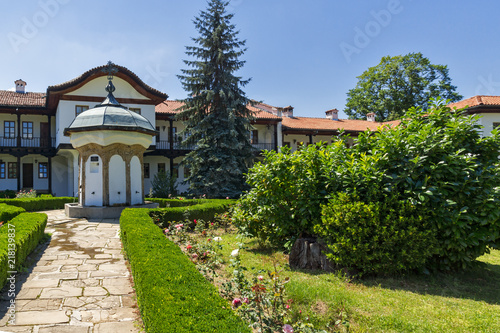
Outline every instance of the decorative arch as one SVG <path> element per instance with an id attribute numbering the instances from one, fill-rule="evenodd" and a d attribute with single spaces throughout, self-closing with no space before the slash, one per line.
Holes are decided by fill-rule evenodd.
<path id="1" fill-rule="evenodd" d="M 92 143 L 76 148 L 80 154 L 81 161 L 80 182 L 82 197 L 82 204 L 87 205 L 88 190 L 86 178 L 90 166 L 87 167 L 91 156 L 98 155 L 102 164 L 100 182 L 102 187 L 102 200 L 101 206 L 106 206 L 123 203 L 128 205 L 132 204 L 132 178 L 139 178 L 141 181 L 140 191 L 134 182 L 134 194 L 136 191 L 140 192 L 142 204 L 144 191 L 143 186 L 143 173 L 142 169 L 143 161 L 143 154 L 146 149 L 141 145 L 134 145 L 130 146 L 118 143 L 112 144 L 108 146 L 102 146 Z M 123 175 L 120 170 L 122 188 L 121 186 L 119 191 L 111 184 L 115 184 L 115 171 L 114 164 L 122 171 L 124 167 Z M 122 190 L 126 199 L 120 197 L 119 202 L 110 198 L 110 195 L 114 196 L 118 192 L 122 195 Z M 134 167 L 132 172 L 131 161 L 134 157 Z M 139 200 L 134 196 L 134 202 Z M 112 157 L 114 162 L 110 166 Z M 110 176 L 110 170 L 114 174 Z M 118 163 L 118 158 L 122 161 Z"/>

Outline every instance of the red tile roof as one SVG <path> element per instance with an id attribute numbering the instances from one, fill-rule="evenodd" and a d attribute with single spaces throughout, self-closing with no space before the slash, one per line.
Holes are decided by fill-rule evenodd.
<path id="1" fill-rule="evenodd" d="M 349 131 L 355 131 L 376 130 L 380 127 L 386 125 L 393 126 L 391 125 L 396 125 L 396 122 L 386 123 L 372 122 L 364 120 L 334 120 L 323 118 L 294 117 L 283 117 L 283 121 L 282 121 L 284 129 L 311 130 L 336 131 L 342 129 Z"/>
<path id="2" fill-rule="evenodd" d="M 460 109 L 469 106 L 467 107 L 472 107 L 482 105 L 495 105 L 500 106 L 500 96 L 492 96 L 479 95 L 472 97 L 461 101 L 449 104 L 447 107 Z"/>
<path id="3" fill-rule="evenodd" d="M 173 115 L 179 113 L 179 111 L 175 111 L 184 104 L 180 101 L 177 101 L 167 100 L 157 105 L 156 106 L 155 111 L 156 113 L 167 114 Z"/>
<path id="4" fill-rule="evenodd" d="M 176 101 L 168 100 L 164 102 L 157 105 L 155 109 L 156 113 L 171 115 L 174 115 L 178 113 L 177 109 L 183 105 L 183 101 Z M 271 113 L 263 111 L 253 106 L 249 105 L 248 109 L 254 112 L 254 116 L 258 119 L 279 119 L 281 118 L 276 116 Z"/>
<path id="5" fill-rule="evenodd" d="M 282 118 L 278 116 L 273 114 L 273 113 L 265 111 L 257 107 L 249 105 L 248 108 L 250 110 L 254 112 L 254 114 L 255 118 L 260 119 L 273 119 L 277 120 Z"/>
<path id="6" fill-rule="evenodd" d="M 15 106 L 24 107 L 44 107 L 46 100 L 45 93 L 34 93 L 36 92 L 19 93 L 11 91 L 0 90 L 0 105 L 5 106 L 10 106 L 17 107 Z"/>

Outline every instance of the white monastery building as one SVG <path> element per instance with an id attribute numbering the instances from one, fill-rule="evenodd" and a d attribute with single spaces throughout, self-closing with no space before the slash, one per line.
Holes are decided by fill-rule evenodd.
<path id="1" fill-rule="evenodd" d="M 94 68 L 67 82 L 48 87 L 46 92 L 30 92 L 26 90 L 27 83 L 22 80 L 15 81 L 16 91 L 0 90 L 0 190 L 11 190 L 34 189 L 41 193 L 50 193 L 56 196 L 69 196 L 80 197 L 79 172 L 82 159 L 80 146 L 92 144 L 102 147 L 117 144 L 131 148 L 138 141 L 144 151 L 137 154 L 136 158 L 123 156 L 121 162 L 111 157 L 106 175 L 111 187 L 123 186 L 118 199 L 114 193 L 112 199 L 131 204 L 142 201 L 143 195 L 148 195 L 154 175 L 160 171 L 171 171 L 177 178 L 180 192 L 189 187 L 183 182 L 189 171 L 180 164 L 190 149 L 181 145 L 182 138 L 177 134 L 183 130 L 182 121 L 176 120 L 177 109 L 182 106 L 182 102 L 169 100 L 167 95 L 145 84 L 140 78 L 127 68 L 115 64 L 112 81 L 114 102 L 108 100 L 110 92 L 105 89 L 110 81 L 106 70 L 109 64 Z M 382 125 L 398 123 L 377 123 L 371 114 L 367 120 L 346 120 L 338 118 L 338 110 L 334 109 L 325 112 L 326 118 L 315 118 L 295 116 L 293 106 L 277 107 L 262 103 L 248 106 L 254 113 L 253 128 L 249 133 L 257 157 L 263 150 L 276 150 L 283 146 L 287 146 L 294 150 L 304 144 L 313 144 L 319 142 L 330 142 L 342 129 L 353 137 L 366 130 L 375 130 Z M 488 96 L 477 96 L 452 105 L 458 107 L 469 105 L 472 113 L 484 113 L 485 136 L 496 126 L 500 124 L 500 97 Z M 109 114 L 104 127 L 92 126 L 97 111 L 106 107 L 125 109 L 129 115 L 127 121 L 134 121 L 137 126 L 133 131 L 134 143 L 129 142 L 131 137 L 119 131 L 109 136 L 109 130 L 113 130 L 113 117 Z M 91 169 L 99 175 L 95 182 L 102 181 L 105 170 L 100 170 L 103 151 L 95 154 L 85 153 L 87 177 L 93 177 Z M 118 170 L 128 170 L 129 176 L 121 175 L 120 179 L 131 179 L 127 184 L 114 184 L 113 175 Z M 87 189 L 87 205 L 94 205 L 90 196 L 94 191 Z M 114 202 L 96 200 L 95 205 L 110 205 Z M 86 126 L 92 131 L 78 132 L 77 126 Z M 101 186 L 101 191 L 109 190 L 110 186 Z M 106 116 L 101 112 L 101 120 Z M 141 116 L 134 118 L 133 113 Z"/>

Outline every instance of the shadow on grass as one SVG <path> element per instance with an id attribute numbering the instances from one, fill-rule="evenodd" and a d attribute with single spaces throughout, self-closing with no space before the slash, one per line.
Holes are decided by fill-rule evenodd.
<path id="1" fill-rule="evenodd" d="M 434 273 L 429 275 L 419 274 L 413 274 L 402 276 L 394 276 L 390 277 L 378 276 L 373 276 L 350 280 L 350 283 L 367 287 L 378 287 L 393 290 L 402 290 L 424 295 L 431 295 L 456 298 L 469 299 L 477 301 L 483 301 L 490 304 L 500 305 L 500 250 L 493 250 L 492 253 L 479 258 L 476 267 L 461 272 L 439 273 Z M 247 244 L 247 251 L 264 258 L 269 257 L 266 261 L 271 262 L 273 257 L 279 256 L 282 252 L 280 249 L 273 247 L 268 244 L 259 243 L 256 239 L 252 239 Z M 303 273 L 312 276 L 316 276 L 333 274 L 319 270 L 291 269 L 291 272 Z M 337 275 L 341 279 L 342 274 L 332 273 Z M 346 276 L 346 281 L 349 280 Z"/>
<path id="2" fill-rule="evenodd" d="M 354 282 L 369 287 L 375 286 L 395 290 L 403 290 L 421 294 L 427 294 L 445 297 L 464 298 L 487 302 L 490 304 L 500 304 L 500 272 L 500 264 L 495 264 L 479 262 L 477 267 L 460 272 L 448 273 L 436 273 L 429 275 L 410 275 L 402 277 L 370 277 Z"/>

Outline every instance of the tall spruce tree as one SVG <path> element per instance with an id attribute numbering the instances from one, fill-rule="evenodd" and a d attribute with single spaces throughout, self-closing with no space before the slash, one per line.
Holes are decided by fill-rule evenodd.
<path id="1" fill-rule="evenodd" d="M 207 11 L 203 11 L 193 20 L 200 37 L 191 38 L 198 46 L 186 46 L 186 54 L 196 59 L 183 61 L 191 68 L 182 70 L 183 75 L 178 76 L 184 88 L 189 93 L 177 118 L 184 122 L 185 129 L 179 134 L 184 137 L 183 144 L 194 149 L 184 158 L 183 164 L 190 169 L 190 175 L 187 179 L 191 193 L 198 196 L 205 195 L 209 197 L 239 197 L 245 185 L 244 176 L 252 162 L 254 157 L 249 134 L 253 114 L 247 107 L 249 101 L 242 89 L 250 80 L 245 80 L 233 74 L 244 66 L 244 62 L 238 59 L 244 52 L 245 41 L 241 41 L 237 38 L 238 32 L 230 22 L 234 15 L 226 12 L 227 1 L 209 0 Z"/>

